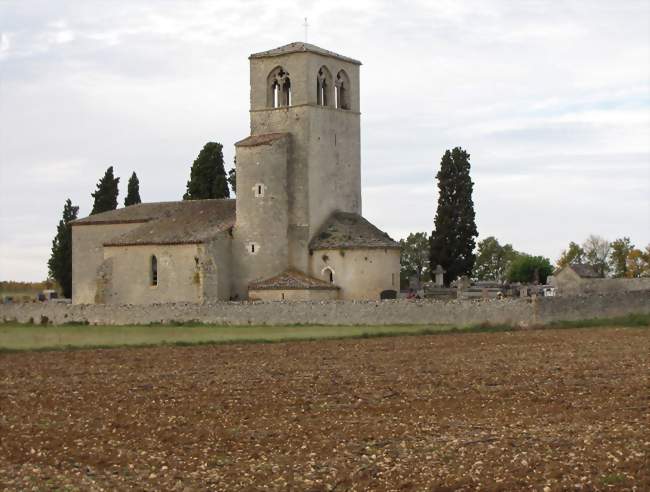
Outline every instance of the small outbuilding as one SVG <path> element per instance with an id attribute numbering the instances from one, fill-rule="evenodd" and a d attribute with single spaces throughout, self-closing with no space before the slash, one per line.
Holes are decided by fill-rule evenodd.
<path id="1" fill-rule="evenodd" d="M 563 296 L 593 294 L 606 294 L 618 292 L 645 290 L 650 290 L 650 278 L 604 278 L 596 269 L 589 265 L 576 263 L 567 265 L 555 272 L 549 283 L 557 289 L 557 294 Z"/>
<path id="2" fill-rule="evenodd" d="M 314 278 L 296 270 L 287 270 L 281 274 L 268 279 L 250 283 L 248 295 L 250 300 L 280 301 L 283 300 L 310 300 L 315 301 L 336 299 L 338 296 L 339 287 L 332 283 Z"/>

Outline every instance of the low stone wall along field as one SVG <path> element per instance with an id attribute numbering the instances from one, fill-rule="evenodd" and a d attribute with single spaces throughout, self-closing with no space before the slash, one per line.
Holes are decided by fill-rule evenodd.
<path id="1" fill-rule="evenodd" d="M 547 297 L 497 300 L 455 301 L 420 300 L 370 301 L 258 302 L 199 304 L 184 303 L 145 305 L 74 305 L 53 303 L 1 304 L 0 309 L 0 321 L 42 324 L 57 324 L 76 323 L 106 325 L 144 325 L 156 323 L 166 324 L 194 322 L 221 325 L 400 325 L 462 325 L 486 323 L 528 326 L 550 323 L 556 321 L 618 317 L 633 314 L 650 314 L 650 290 L 578 297 Z"/>

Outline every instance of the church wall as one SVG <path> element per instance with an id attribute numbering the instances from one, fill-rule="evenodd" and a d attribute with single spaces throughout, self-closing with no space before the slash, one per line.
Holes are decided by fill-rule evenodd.
<path id="1" fill-rule="evenodd" d="M 276 289 L 266 289 L 262 290 L 249 290 L 249 300 L 272 301 L 315 301 L 334 300 L 338 299 L 338 290 L 332 289 L 288 289 L 284 290 Z"/>
<path id="2" fill-rule="evenodd" d="M 302 271 L 306 271 L 309 263 L 307 248 L 309 241 L 332 212 L 338 210 L 361 214 L 360 128 L 359 99 L 359 65 L 334 58 L 313 53 L 294 53 L 288 55 L 259 59 L 251 59 L 251 135 L 275 132 L 287 132 L 292 134 L 292 144 L 288 161 L 287 182 L 289 197 L 289 264 Z M 326 66 L 333 78 L 343 68 L 350 79 L 349 101 L 350 110 L 334 109 L 333 88 L 331 88 L 328 106 L 317 106 L 316 77 L 321 66 Z M 292 86 L 292 107 L 267 108 L 267 76 L 278 66 L 282 66 L 290 75 Z"/>
<path id="3" fill-rule="evenodd" d="M 234 270 L 232 295 L 237 295 L 239 299 L 246 299 L 248 292 L 248 284 L 252 281 L 271 277 L 280 273 L 288 267 L 288 223 L 287 160 L 292 140 L 288 137 L 276 140 L 268 144 L 248 147 L 239 145 L 236 150 L 237 154 L 237 222 L 233 232 L 232 254 L 234 262 Z M 259 194 L 258 186 L 262 186 L 262 195 Z"/>
<path id="4" fill-rule="evenodd" d="M 329 282 L 329 272 L 325 268 L 329 268 L 333 271 L 334 285 L 340 287 L 339 298 L 345 300 L 376 300 L 380 298 L 380 293 L 385 290 L 399 290 L 400 254 L 398 249 L 348 249 L 344 250 L 315 250 L 310 257 L 310 276 Z"/>
<path id="5" fill-rule="evenodd" d="M 288 193 L 289 219 L 291 225 L 308 225 L 308 169 L 306 165 L 309 157 L 309 148 L 306 144 L 309 140 L 310 125 L 308 124 L 311 108 L 303 106 L 295 108 L 280 108 L 256 112 L 251 114 L 252 130 L 251 135 L 280 132 L 286 132 L 291 134 L 292 144 L 288 150 L 287 157 L 288 163 L 286 184 Z"/>
<path id="6" fill-rule="evenodd" d="M 361 214 L 360 120 L 359 115 L 348 111 L 318 107 L 311 111 L 309 141 L 309 177 L 308 182 L 310 235 L 313 236 L 332 213 L 337 210 Z"/>
<path id="7" fill-rule="evenodd" d="M 120 224 L 88 225 L 72 225 L 72 282 L 73 286 L 72 300 L 73 304 L 89 304 L 95 302 L 97 291 L 97 273 L 104 259 L 103 244 L 118 235 L 122 234 L 142 225 L 141 223 L 124 223 Z"/>
<path id="8" fill-rule="evenodd" d="M 308 182 L 309 176 L 308 170 L 309 148 L 306 144 L 309 140 L 310 125 L 307 124 L 312 108 L 305 106 L 300 107 L 282 108 L 252 113 L 251 118 L 253 129 L 253 134 L 260 134 L 276 132 L 287 132 L 291 134 L 292 143 L 287 153 L 286 187 L 288 195 L 288 230 L 289 242 L 288 246 L 289 264 L 302 271 L 307 270 L 307 249 L 311 234 L 309 224 Z"/>
<path id="9" fill-rule="evenodd" d="M 307 76 L 310 86 L 307 99 L 309 104 L 313 104 L 309 113 L 308 157 L 309 173 L 307 184 L 308 190 L 310 237 L 314 235 L 333 211 L 337 210 L 361 214 L 361 166 L 360 143 L 360 74 L 359 65 L 335 58 L 311 53 L 306 66 Z M 349 109 L 337 109 L 334 105 L 333 87 L 330 88 L 328 106 L 317 106 L 316 76 L 323 65 L 334 79 L 341 69 L 348 75 L 349 83 L 347 99 Z"/>
<path id="10" fill-rule="evenodd" d="M 171 302 L 201 302 L 200 262 L 201 256 L 199 245 L 193 244 L 177 245 L 112 246 L 104 248 L 105 259 L 112 259 L 112 275 L 110 291 L 106 293 L 104 301 L 108 304 L 147 304 Z M 157 261 L 157 285 L 151 285 L 151 258 L 155 254 Z"/>
<path id="11" fill-rule="evenodd" d="M 232 267 L 232 238 L 228 232 L 223 232 L 211 241 L 204 245 L 199 246 L 201 285 L 202 288 L 201 297 L 202 302 L 217 300 L 227 301 L 231 297 Z"/>

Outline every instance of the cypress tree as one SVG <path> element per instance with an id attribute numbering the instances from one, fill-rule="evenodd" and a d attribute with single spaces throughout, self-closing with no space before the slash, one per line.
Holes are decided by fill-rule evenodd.
<path id="1" fill-rule="evenodd" d="M 139 181 L 137 176 L 135 172 L 133 172 L 128 182 L 127 193 L 124 203 L 125 207 L 128 206 L 141 203 L 141 198 L 139 192 Z"/>
<path id="2" fill-rule="evenodd" d="M 115 178 L 113 172 L 113 168 L 111 165 L 106 171 L 104 176 L 98 182 L 96 191 L 90 195 L 94 198 L 93 208 L 90 215 L 112 210 L 116 209 L 118 204 L 117 199 L 119 193 L 118 186 L 120 178 L 119 177 Z"/>
<path id="3" fill-rule="evenodd" d="M 51 256 L 48 263 L 49 276 L 57 281 L 63 292 L 64 297 L 70 298 L 72 294 L 72 232 L 70 222 L 76 219 L 79 207 L 73 206 L 70 199 L 67 199 L 64 206 L 62 217 L 57 227 L 57 233 L 52 243 Z"/>
<path id="4" fill-rule="evenodd" d="M 475 239 L 478 235 L 472 198 L 473 184 L 470 177 L 470 155 L 459 146 L 450 151 L 448 149 L 442 157 L 440 169 L 436 176 L 438 183 L 439 194 L 437 210 L 435 218 L 435 227 L 430 239 L 430 271 L 434 271 L 439 263 L 446 271 L 444 278 L 446 285 L 460 276 L 471 274 L 475 261 L 475 256 L 473 252 L 475 247 Z"/>
<path id="5" fill-rule="evenodd" d="M 236 190 L 236 157 L 235 155 L 233 162 L 233 167 L 228 171 L 228 175 L 227 180 L 229 184 L 232 191 L 232 193 L 236 195 L 237 191 Z"/>
<path id="6" fill-rule="evenodd" d="M 191 200 L 217 198 L 229 198 L 228 182 L 225 170 L 222 149 L 222 144 L 215 142 L 207 142 L 192 165 L 190 179 L 187 183 L 187 190 L 183 197 L 184 200 Z"/>

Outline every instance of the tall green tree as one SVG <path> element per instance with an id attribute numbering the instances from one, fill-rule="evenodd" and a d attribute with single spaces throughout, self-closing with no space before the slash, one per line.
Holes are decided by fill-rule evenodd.
<path id="1" fill-rule="evenodd" d="M 479 280 L 493 280 L 499 282 L 504 281 L 509 267 L 511 263 L 519 254 L 510 244 L 501 245 L 493 235 L 477 243 L 477 256 L 473 272 L 473 276 Z"/>
<path id="2" fill-rule="evenodd" d="M 630 253 L 636 247 L 631 242 L 629 237 L 624 237 L 616 240 L 611 243 L 611 251 L 609 259 L 610 267 L 614 277 L 627 277 L 627 260 Z"/>
<path id="3" fill-rule="evenodd" d="M 439 263 L 445 270 L 444 280 L 446 285 L 462 275 L 469 275 L 474 267 L 475 257 L 473 252 L 475 247 L 475 239 L 478 233 L 475 221 L 475 212 L 472 198 L 473 184 L 470 177 L 470 155 L 459 146 L 450 151 L 448 149 L 442 157 L 440 169 L 437 174 L 439 194 L 435 223 L 435 227 L 430 240 L 430 263 L 432 272 Z"/>
<path id="4" fill-rule="evenodd" d="M 510 282 L 533 283 L 538 283 L 545 284 L 548 276 L 552 274 L 553 268 L 549 259 L 541 256 L 533 256 L 526 254 L 522 254 L 513 260 L 509 268 L 507 276 Z"/>
<path id="5" fill-rule="evenodd" d="M 119 192 L 118 186 L 120 178 L 118 177 L 114 177 L 113 168 L 111 165 L 106 171 L 104 175 L 97 184 L 97 188 L 95 192 L 90 195 L 94 198 L 93 208 L 90 215 L 112 210 L 116 209 L 118 204 L 117 199 Z"/>
<path id="6" fill-rule="evenodd" d="M 561 253 L 560 257 L 557 261 L 557 267 L 560 268 L 572 263 L 583 263 L 585 260 L 585 252 L 583 248 L 578 244 L 574 242 L 570 242 L 569 247 Z"/>
<path id="7" fill-rule="evenodd" d="M 139 191 L 139 180 L 135 172 L 133 172 L 128 182 L 127 191 L 127 195 L 124 201 L 124 205 L 128 206 L 141 203 L 141 199 Z"/>
<path id="8" fill-rule="evenodd" d="M 420 281 L 427 272 L 428 274 L 429 252 L 429 239 L 426 232 L 409 233 L 406 239 L 399 240 L 400 246 L 400 284 L 406 286 L 410 277 L 416 276 Z"/>
<path id="9" fill-rule="evenodd" d="M 229 198 L 230 194 L 225 170 L 222 149 L 222 144 L 215 142 L 207 142 L 199 154 L 192 165 L 190 179 L 187 183 L 187 190 L 183 197 L 184 200 L 192 200 L 218 198 Z"/>
<path id="10" fill-rule="evenodd" d="M 70 199 L 67 199 L 64 206 L 62 217 L 57 227 L 57 233 L 53 240 L 51 254 L 48 264 L 49 276 L 57 281 L 63 291 L 64 297 L 70 298 L 72 294 L 72 234 L 70 222 L 76 219 L 78 214 L 79 206 L 73 206 Z"/>

